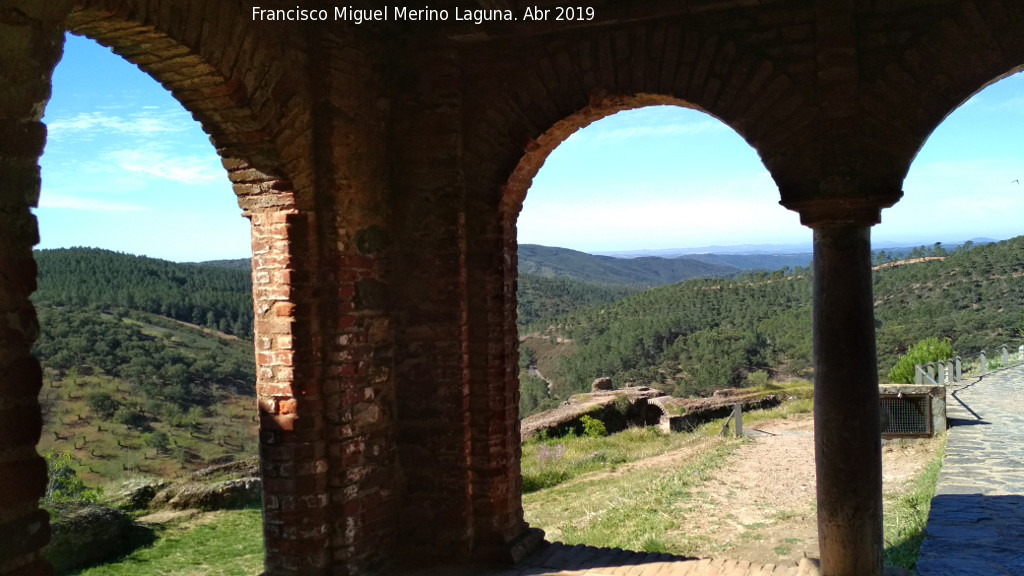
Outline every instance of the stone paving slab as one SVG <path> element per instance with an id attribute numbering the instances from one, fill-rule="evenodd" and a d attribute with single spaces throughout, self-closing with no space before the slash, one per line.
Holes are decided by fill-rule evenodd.
<path id="1" fill-rule="evenodd" d="M 918 576 L 1024 576 L 1024 364 L 996 372 L 968 383 L 951 386 L 946 400 L 951 426 L 947 440 L 946 454 L 936 489 L 917 566 Z"/>

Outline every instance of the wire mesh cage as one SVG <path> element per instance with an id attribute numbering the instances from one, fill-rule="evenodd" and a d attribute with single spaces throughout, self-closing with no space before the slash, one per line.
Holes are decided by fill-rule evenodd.
<path id="1" fill-rule="evenodd" d="M 893 394 L 880 396 L 883 426 L 882 436 L 932 436 L 932 414 L 930 396 L 922 395 Z"/>

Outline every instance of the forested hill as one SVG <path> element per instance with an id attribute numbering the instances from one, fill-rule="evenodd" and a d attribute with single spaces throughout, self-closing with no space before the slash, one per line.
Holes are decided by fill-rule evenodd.
<path id="1" fill-rule="evenodd" d="M 251 272 L 252 259 L 248 258 L 243 258 L 241 259 L 217 260 L 199 262 L 194 264 L 201 266 L 206 266 L 239 270 L 247 272 Z"/>
<path id="2" fill-rule="evenodd" d="M 646 291 L 612 304 L 583 309 L 529 328 L 535 334 L 524 342 L 524 348 L 549 362 L 540 367 L 545 376 L 554 381 L 556 394 L 570 394 L 587 389 L 596 376 L 611 376 L 620 386 L 628 382 L 654 385 L 682 395 L 743 383 L 750 373 L 761 370 L 777 374 L 807 375 L 811 364 L 811 270 L 799 268 L 786 274 L 779 272 L 747 275 L 729 280 L 694 280 Z M 915 263 L 883 266 L 874 273 L 879 370 L 883 376 L 912 344 L 929 337 L 950 338 L 955 351 L 966 354 L 1005 343 L 1017 348 L 1024 328 L 1024 237 L 982 246 L 968 245 L 949 254 L 939 246 L 920 250 L 920 255 L 935 257 Z"/>
<path id="3" fill-rule="evenodd" d="M 518 291 L 517 324 L 523 327 L 540 319 L 559 316 L 580 308 L 611 303 L 641 291 L 643 288 L 632 286 L 615 286 L 590 284 L 565 278 L 539 276 L 531 274 L 520 274 L 518 278 Z"/>
<path id="4" fill-rule="evenodd" d="M 252 336 L 253 316 L 251 294 L 251 276 L 248 270 L 178 263 L 92 248 L 38 250 L 35 255 L 38 266 L 38 288 L 32 299 L 37 303 L 78 308 L 123 309 L 147 312 L 203 326 L 246 339 Z"/>
<path id="5" fill-rule="evenodd" d="M 565 278 L 586 283 L 610 285 L 647 287 L 660 286 L 698 277 L 721 277 L 734 275 L 741 270 L 735 267 L 703 262 L 686 258 L 660 258 L 656 257 L 618 258 L 607 256 L 597 256 L 564 248 L 558 248 L 529 244 L 520 244 L 518 249 L 519 273 L 545 277 Z"/>

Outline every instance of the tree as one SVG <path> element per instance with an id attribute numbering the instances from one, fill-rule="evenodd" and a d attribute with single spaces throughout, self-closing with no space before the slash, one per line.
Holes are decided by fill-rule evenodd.
<path id="1" fill-rule="evenodd" d="M 87 405 L 92 413 L 103 420 L 110 420 L 121 406 L 121 403 L 111 396 L 109 393 L 100 391 L 91 393 L 87 395 L 86 400 Z"/>
<path id="2" fill-rule="evenodd" d="M 168 435 L 161 431 L 157 430 L 157 431 L 143 435 L 143 442 L 148 446 L 164 453 L 170 446 L 170 439 Z"/>

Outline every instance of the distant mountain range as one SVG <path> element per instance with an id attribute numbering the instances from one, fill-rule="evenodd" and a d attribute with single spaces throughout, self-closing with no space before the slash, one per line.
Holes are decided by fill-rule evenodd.
<path id="1" fill-rule="evenodd" d="M 690 258 L 704 256 L 738 255 L 743 256 L 770 255 L 793 258 L 796 264 L 785 264 L 791 266 L 797 265 L 805 266 L 798 262 L 813 252 L 813 244 L 809 243 L 773 244 L 751 244 L 686 248 L 625 250 L 596 252 L 593 254 L 621 258 L 652 257 L 673 258 L 684 256 Z M 900 253 L 908 252 L 920 246 L 933 246 L 935 241 L 872 241 L 872 250 Z M 994 243 L 999 241 L 991 238 L 979 237 L 960 241 L 940 242 L 947 250 L 959 247 L 967 242 L 977 245 Z"/>
<path id="2" fill-rule="evenodd" d="M 522 279 L 531 276 L 538 279 L 529 279 L 531 290 L 539 279 L 559 279 L 605 286 L 628 287 L 634 290 L 672 284 L 694 278 L 727 278 L 748 272 L 781 270 L 786 268 L 809 267 L 813 256 L 810 246 L 801 244 L 781 245 L 752 245 L 720 246 L 700 248 L 626 251 L 602 254 L 591 254 L 571 249 L 522 243 L 519 247 L 519 273 Z M 921 246 L 932 248 L 936 243 L 911 244 L 907 242 L 876 242 L 873 246 L 875 252 L 883 251 L 894 257 L 904 257 Z M 200 265 L 249 271 L 250 259 L 203 261 Z M 989 244 L 996 241 L 988 238 L 976 238 L 965 242 L 943 243 L 945 250 L 953 250 L 968 242 L 977 245 Z M 560 286 L 558 291 L 566 291 L 566 286 Z"/>
<path id="3" fill-rule="evenodd" d="M 689 248 L 647 249 L 596 252 L 596 254 L 622 258 L 631 258 L 649 256 L 672 258 L 683 256 L 716 254 L 714 255 L 731 254 L 747 255 L 758 254 L 810 254 L 813 248 L 811 242 L 805 243 L 779 244 L 751 244 L 720 246 L 719 245 Z"/>
<path id="4" fill-rule="evenodd" d="M 604 255 L 594 255 L 574 250 L 521 243 L 519 247 L 519 274 L 563 278 L 594 284 L 651 287 L 671 284 L 694 278 L 730 277 L 743 272 L 762 270 L 769 271 L 786 267 L 807 266 L 811 263 L 811 253 L 793 254 L 694 254 L 682 257 L 669 258 L 649 255 L 637 257 L 616 257 Z"/>
<path id="5" fill-rule="evenodd" d="M 527 244 L 520 244 L 519 249 L 519 273 L 547 277 L 556 277 L 596 284 L 652 287 L 674 283 L 691 278 L 731 276 L 740 270 L 734 267 L 683 258 L 668 259 L 656 257 L 618 258 L 607 256 L 597 256 L 569 249 Z"/>

